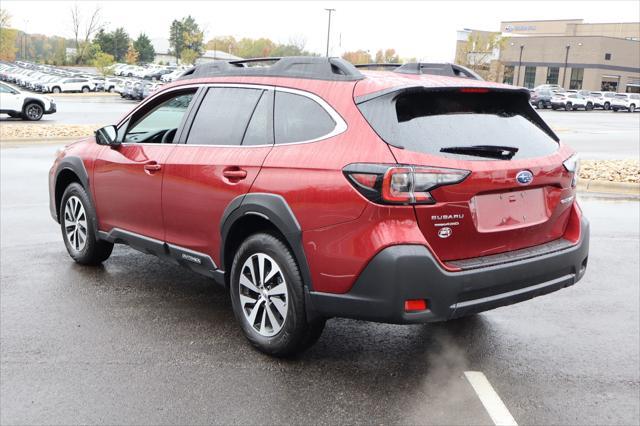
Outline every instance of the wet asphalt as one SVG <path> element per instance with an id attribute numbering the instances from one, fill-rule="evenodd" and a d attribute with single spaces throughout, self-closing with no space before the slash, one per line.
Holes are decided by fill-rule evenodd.
<path id="1" fill-rule="evenodd" d="M 455 322 L 429 325 L 397 326 L 338 319 L 330 320 L 320 341 L 307 352 L 291 360 L 272 359 L 250 348 L 234 319 L 227 294 L 207 279 L 120 245 L 102 267 L 82 267 L 73 263 L 66 253 L 58 226 L 48 214 L 47 173 L 57 146 L 48 146 L 0 149 L 1 214 L 0 293 L 0 424 L 231 424 L 338 424 L 493 424 L 478 397 L 464 377 L 464 371 L 482 371 L 519 424 L 638 424 L 640 417 L 639 204 L 636 199 L 580 197 L 581 206 L 592 223 L 591 248 L 588 271 L 581 282 L 559 292 Z"/>

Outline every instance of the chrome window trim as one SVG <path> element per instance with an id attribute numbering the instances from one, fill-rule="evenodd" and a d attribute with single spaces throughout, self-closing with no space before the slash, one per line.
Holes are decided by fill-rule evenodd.
<path id="1" fill-rule="evenodd" d="M 331 138 L 345 132 L 348 127 L 346 122 L 338 112 L 334 109 L 321 97 L 313 93 L 299 89 L 261 84 L 241 83 L 201 83 L 177 86 L 166 91 L 160 92 L 142 103 L 118 123 L 119 126 L 131 117 L 135 111 L 158 96 L 167 94 L 177 90 L 183 90 L 191 88 L 212 88 L 219 87 L 244 88 L 262 90 L 271 90 L 294 94 L 306 97 L 320 105 L 329 115 L 333 120 L 335 125 L 332 131 L 326 134 L 316 138 L 297 142 L 281 143 L 254 145 L 236 145 L 192 144 L 186 143 L 166 144 L 166 146 L 218 147 L 250 148 L 271 147 L 285 146 L 312 143 Z M 140 146 L 162 146 L 162 144 L 154 143 L 144 143 L 124 142 L 120 145 L 127 146 L 135 145 Z"/>

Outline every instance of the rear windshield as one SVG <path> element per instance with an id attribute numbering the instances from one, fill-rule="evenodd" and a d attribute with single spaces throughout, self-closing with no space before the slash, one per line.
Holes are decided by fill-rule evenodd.
<path id="1" fill-rule="evenodd" d="M 360 103 L 359 108 L 369 123 L 383 140 L 394 146 L 421 153 L 474 160 L 488 160 L 492 159 L 458 153 L 444 153 L 442 149 L 475 146 L 495 146 L 516 148 L 518 152 L 511 158 L 518 159 L 545 156 L 553 153 L 558 149 L 558 145 L 552 133 L 531 107 L 525 94 L 515 92 L 462 93 L 458 90 L 454 91 L 437 91 L 411 89 L 406 91 L 394 92 Z"/>

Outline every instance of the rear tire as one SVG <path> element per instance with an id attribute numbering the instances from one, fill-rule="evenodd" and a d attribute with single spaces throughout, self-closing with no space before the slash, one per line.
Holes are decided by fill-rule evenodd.
<path id="1" fill-rule="evenodd" d="M 636 108 L 634 104 L 631 104 L 628 110 L 628 112 L 632 113 L 634 112 Z"/>
<path id="2" fill-rule="evenodd" d="M 537 109 L 544 109 L 544 102 L 542 101 L 538 101 L 537 104 Z"/>
<path id="3" fill-rule="evenodd" d="M 90 89 L 88 88 L 90 87 L 84 86 L 81 91 L 83 92 L 81 93 L 89 93 Z"/>
<path id="4" fill-rule="evenodd" d="M 230 278 L 230 292 L 234 313 L 246 337 L 253 346 L 267 354 L 280 357 L 289 356 L 307 349 L 317 341 L 323 330 L 325 323 L 324 318 L 311 323 L 307 319 L 305 307 L 304 284 L 296 260 L 287 245 L 276 236 L 265 233 L 258 233 L 247 238 L 241 245 L 234 257 Z"/>
<path id="5" fill-rule="evenodd" d="M 70 256 L 78 263 L 84 265 L 97 265 L 109 258 L 113 249 L 113 243 L 97 239 L 97 217 L 89 197 L 83 187 L 77 183 L 71 183 L 65 190 L 61 200 L 59 215 L 61 229 L 65 245 Z"/>
<path id="6" fill-rule="evenodd" d="M 605 111 L 606 110 L 609 110 L 610 108 L 610 104 L 609 102 L 605 102 L 603 107 Z"/>
<path id="7" fill-rule="evenodd" d="M 52 89 L 52 93 L 58 94 L 61 93 L 61 89 L 59 87 L 55 87 Z"/>
<path id="8" fill-rule="evenodd" d="M 586 111 L 590 111 L 594 109 L 594 108 L 592 103 L 588 103 L 586 107 Z"/>
<path id="9" fill-rule="evenodd" d="M 565 110 L 567 111 L 571 111 L 572 109 L 572 105 L 571 103 L 567 103 L 565 106 Z"/>

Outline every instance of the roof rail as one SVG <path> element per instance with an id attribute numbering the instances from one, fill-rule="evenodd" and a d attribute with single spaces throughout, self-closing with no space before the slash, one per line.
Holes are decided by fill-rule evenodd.
<path id="1" fill-rule="evenodd" d="M 340 58 L 335 58 L 303 56 L 297 57 L 279 57 L 257 58 L 229 61 L 215 61 L 195 66 L 187 71 L 179 78 L 180 80 L 215 76 L 257 76 L 302 78 L 337 81 L 356 81 L 365 77 L 350 63 Z M 271 63 L 269 66 L 264 63 Z"/>
<path id="2" fill-rule="evenodd" d="M 466 78 L 483 81 L 484 79 L 479 75 L 473 71 L 461 65 L 448 63 L 407 63 L 394 70 L 394 72 L 408 74 L 427 74 L 448 76 Z"/>
<path id="3" fill-rule="evenodd" d="M 367 69 L 376 70 L 395 69 L 401 66 L 403 64 L 397 63 L 371 63 L 367 64 L 359 64 L 353 65 L 358 69 Z"/>

